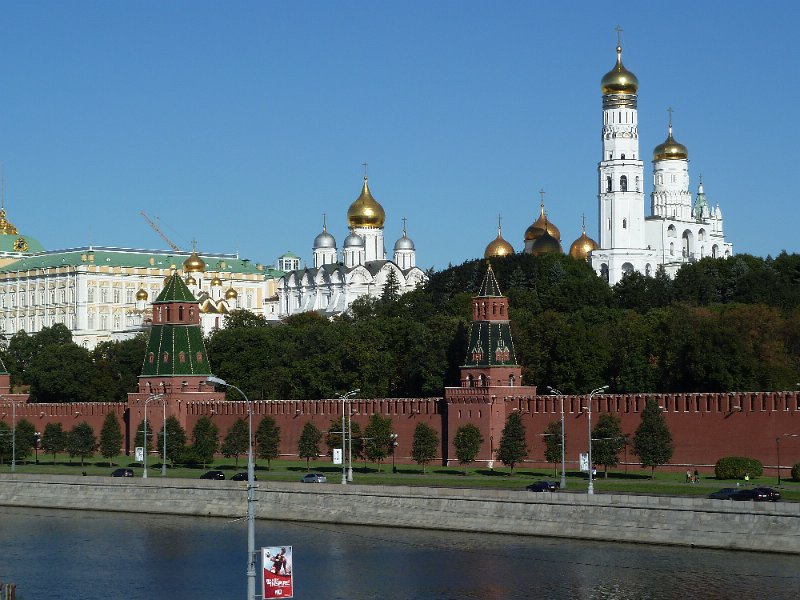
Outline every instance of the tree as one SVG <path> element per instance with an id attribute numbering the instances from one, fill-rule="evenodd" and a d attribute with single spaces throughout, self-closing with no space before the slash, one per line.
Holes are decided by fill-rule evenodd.
<path id="1" fill-rule="evenodd" d="M 81 459 L 81 466 L 84 466 L 84 459 L 93 455 L 96 450 L 98 445 L 94 430 L 88 422 L 84 421 L 75 425 L 72 430 L 67 433 L 66 440 L 66 450 L 71 459 L 78 455 Z"/>
<path id="2" fill-rule="evenodd" d="M 36 444 L 35 427 L 31 422 L 26 419 L 22 419 L 17 422 L 16 427 L 15 441 L 16 457 L 16 461 L 25 461 L 30 454 Z"/>
<path id="3" fill-rule="evenodd" d="M 562 447 L 565 442 L 562 438 L 561 421 L 552 421 L 547 426 L 543 435 L 545 443 L 545 460 L 554 464 L 554 475 L 556 474 L 557 464 L 561 461 L 562 455 Z"/>
<path id="4" fill-rule="evenodd" d="M 270 416 L 266 416 L 261 421 L 255 434 L 258 457 L 268 460 L 268 470 L 271 466 L 271 460 L 276 459 L 279 455 L 280 429 L 277 425 L 274 418 Z"/>
<path id="5" fill-rule="evenodd" d="M 43 347 L 32 359 L 26 373 L 31 385 L 31 398 L 38 402 L 82 402 L 102 400 L 107 401 L 113 399 L 109 396 L 101 398 L 92 395 L 93 388 L 92 379 L 95 372 L 95 367 L 88 350 L 71 342 L 58 345 L 53 344 Z"/>
<path id="6" fill-rule="evenodd" d="M 229 430 L 222 443 L 221 450 L 224 456 L 228 458 L 235 457 L 236 468 L 238 469 L 238 459 L 240 455 L 248 453 L 249 443 L 249 434 L 248 423 L 243 419 L 239 418 L 234 423 Z"/>
<path id="7" fill-rule="evenodd" d="M 300 458 L 305 458 L 307 462 L 307 472 L 309 469 L 309 460 L 318 458 L 320 451 L 319 445 L 322 438 L 322 433 L 315 424 L 309 421 L 305 424 L 298 441 L 298 454 Z"/>
<path id="8" fill-rule="evenodd" d="M 604 477 L 607 478 L 609 467 L 613 467 L 619 464 L 619 454 L 626 445 L 626 439 L 622 431 L 620 418 L 616 415 L 604 412 L 600 414 L 596 425 L 592 430 L 592 458 L 593 462 L 604 466 Z"/>
<path id="9" fill-rule="evenodd" d="M 502 434 L 497 452 L 497 457 L 505 466 L 510 466 L 512 475 L 514 466 L 524 459 L 528 454 L 528 449 L 525 442 L 525 428 L 520 417 L 516 412 L 512 412 L 508 417 L 505 425 Z"/>
<path id="10" fill-rule="evenodd" d="M 382 293 L 381 300 L 385 302 L 394 302 L 398 300 L 399 296 L 399 284 L 397 276 L 394 269 L 390 269 L 387 275 Z"/>
<path id="11" fill-rule="evenodd" d="M 41 440 L 41 446 L 43 451 L 53 455 L 53 464 L 55 464 L 56 454 L 65 450 L 66 446 L 66 434 L 63 430 L 62 424 L 60 423 L 48 423 L 45 427 Z"/>
<path id="12" fill-rule="evenodd" d="M 113 412 L 109 412 L 106 416 L 100 434 L 100 442 L 99 446 L 101 455 L 109 460 L 109 466 L 112 466 L 111 459 L 119 454 L 122 445 L 123 435 L 119 422 L 116 416 Z"/>
<path id="13" fill-rule="evenodd" d="M 365 449 L 364 446 L 364 440 L 362 434 L 361 429 L 359 424 L 351 421 L 349 433 L 350 435 L 350 444 L 348 448 L 348 454 L 352 449 L 352 458 L 355 459 L 363 458 Z"/>
<path id="14" fill-rule="evenodd" d="M 642 413 L 641 422 L 634 435 L 633 446 L 634 452 L 640 458 L 642 466 L 651 466 L 651 478 L 653 475 L 655 467 L 665 464 L 671 459 L 674 449 L 672 437 L 661 409 L 655 399 L 649 397 Z"/>
<path id="15" fill-rule="evenodd" d="M 0 464 L 3 464 L 4 460 L 11 458 L 12 452 L 12 428 L 3 421 L 0 421 Z"/>
<path id="16" fill-rule="evenodd" d="M 377 414 L 373 414 L 370 418 L 369 422 L 364 431 L 365 451 L 366 458 L 374 462 L 378 462 L 378 471 L 380 472 L 382 461 L 388 456 L 390 448 L 392 444 L 392 422 L 390 417 L 382 417 Z"/>
<path id="17" fill-rule="evenodd" d="M 166 456 L 173 466 L 177 460 L 183 455 L 186 445 L 186 431 L 175 416 L 169 416 L 166 422 Z M 158 435 L 158 446 L 163 448 L 164 440 L 164 429 L 162 425 L 162 428 Z"/>
<path id="18" fill-rule="evenodd" d="M 209 417 L 203 416 L 197 420 L 192 432 L 192 448 L 195 455 L 201 462 L 204 469 L 208 463 L 213 462 L 213 458 L 219 444 L 218 439 L 219 431 L 217 425 L 213 423 Z"/>
<path id="19" fill-rule="evenodd" d="M 439 436 L 435 429 L 424 423 L 419 423 L 415 428 L 413 436 L 411 455 L 414 461 L 422 465 L 424 475 L 426 464 L 435 458 L 439 443 Z"/>
<path id="20" fill-rule="evenodd" d="M 460 464 L 464 465 L 464 474 L 467 475 L 467 465 L 474 462 L 479 452 L 484 439 L 479 428 L 472 424 L 468 424 L 459 428 L 456 432 L 453 442 L 456 452 L 456 456 Z"/>

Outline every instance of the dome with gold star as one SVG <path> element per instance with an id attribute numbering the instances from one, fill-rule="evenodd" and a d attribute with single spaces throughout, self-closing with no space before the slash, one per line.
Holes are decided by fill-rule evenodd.
<path id="1" fill-rule="evenodd" d="M 537 220 L 526 229 L 524 238 L 526 242 L 530 241 L 534 241 L 541 237 L 546 232 L 555 238 L 559 243 L 561 238 L 559 229 L 551 222 L 548 221 L 545 210 L 543 201 L 540 206 L 540 214 Z"/>
<path id="2" fill-rule="evenodd" d="M 624 67 L 621 59 L 622 49 L 620 44 L 617 45 L 617 61 L 615 67 L 604 75 L 601 81 L 601 90 L 603 95 L 636 94 L 638 90 L 638 78 Z"/>
<path id="3" fill-rule="evenodd" d="M 515 254 L 514 253 L 513 246 L 507 241 L 503 239 L 501 227 L 498 224 L 498 233 L 496 238 L 488 244 L 485 250 L 484 257 L 486 260 L 494 257 L 503 257 Z"/>
<path id="4" fill-rule="evenodd" d="M 569 252 L 571 257 L 577 260 L 583 260 L 588 262 L 590 253 L 598 248 L 598 244 L 592 239 L 586 235 L 585 225 L 583 228 L 582 235 L 571 244 Z"/>
<path id="5" fill-rule="evenodd" d="M 350 205 L 347 214 L 349 228 L 382 228 L 385 220 L 385 213 L 383 208 L 373 197 L 369 189 L 367 177 L 365 175 L 361 195 Z"/>
<path id="6" fill-rule="evenodd" d="M 672 126 L 670 123 L 668 130 L 668 137 L 663 143 L 656 146 L 653 152 L 653 161 L 688 159 L 688 150 L 684 145 L 674 140 L 672 132 Z"/>

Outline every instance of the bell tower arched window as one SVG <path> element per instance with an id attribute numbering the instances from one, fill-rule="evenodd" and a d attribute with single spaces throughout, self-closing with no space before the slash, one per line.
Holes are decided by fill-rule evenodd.
<path id="1" fill-rule="evenodd" d="M 611 192 L 612 190 L 612 177 L 610 176 L 608 176 L 606 182 L 607 183 L 606 190 L 607 192 Z"/>
<path id="2" fill-rule="evenodd" d="M 622 192 L 627 192 L 627 176 L 623 175 L 620 178 L 620 188 Z"/>

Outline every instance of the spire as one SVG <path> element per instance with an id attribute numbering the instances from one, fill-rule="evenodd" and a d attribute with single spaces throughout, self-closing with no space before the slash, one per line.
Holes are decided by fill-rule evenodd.
<path id="1" fill-rule="evenodd" d="M 502 296 L 490 262 L 487 261 L 487 271 L 484 278 L 477 296 L 483 298 L 488 297 L 500 297 Z"/>
<path id="2" fill-rule="evenodd" d="M 326 213 L 323 213 L 323 233 L 327 233 L 326 222 Z"/>

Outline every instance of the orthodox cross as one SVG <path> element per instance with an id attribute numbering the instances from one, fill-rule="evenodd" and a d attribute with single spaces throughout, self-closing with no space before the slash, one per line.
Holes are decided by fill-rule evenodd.
<path id="1" fill-rule="evenodd" d="M 671 129 L 672 125 L 672 113 L 674 112 L 672 108 L 670 107 L 668 107 L 667 111 L 669 114 L 669 126 Z"/>
<path id="2" fill-rule="evenodd" d="M 617 26 L 615 29 L 618 35 L 618 46 L 622 45 L 621 44 L 621 32 L 624 30 L 620 27 L 622 26 L 617 25 Z"/>
<path id="3" fill-rule="evenodd" d="M 362 165 L 364 169 L 364 178 L 366 179 L 368 176 L 368 163 L 365 161 Z"/>
<path id="4" fill-rule="evenodd" d="M 403 226 L 403 236 L 406 237 L 406 226 L 407 218 L 403 217 L 405 218 L 402 218 Z"/>

